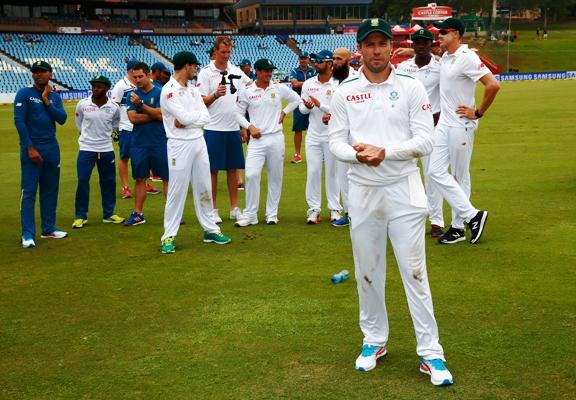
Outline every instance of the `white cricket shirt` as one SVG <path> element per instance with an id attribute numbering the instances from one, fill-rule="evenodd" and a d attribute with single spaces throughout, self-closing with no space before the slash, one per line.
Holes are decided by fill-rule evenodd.
<path id="1" fill-rule="evenodd" d="M 162 114 L 164 128 L 168 139 L 189 140 L 197 139 L 203 137 L 203 126 L 207 124 L 210 120 L 210 116 L 199 91 L 189 83 L 184 87 L 172 76 L 162 89 L 160 100 L 160 106 Z M 176 128 L 175 123 L 177 119 L 184 127 L 180 128 Z"/>
<path id="2" fill-rule="evenodd" d="M 413 173 L 418 173 L 417 158 L 430 153 L 432 149 L 433 118 L 428 97 L 422 83 L 410 76 L 397 73 L 393 68 L 386 82 L 376 84 L 368 81 L 362 71 L 357 77 L 350 77 L 339 86 L 333 96 L 331 106 L 331 119 L 329 124 L 330 138 L 330 149 L 340 161 L 352 163 L 348 175 L 351 182 L 367 186 L 379 186 L 391 184 Z M 358 162 L 355 151 L 350 144 L 364 143 L 386 148 L 385 160 L 376 168 Z"/>
<path id="3" fill-rule="evenodd" d="M 302 87 L 301 98 L 308 101 L 311 95 L 320 101 L 320 107 L 315 106 L 309 110 L 302 102 L 299 106 L 299 111 L 303 114 L 310 114 L 309 119 L 309 124 L 307 136 L 317 141 L 323 142 L 328 141 L 329 135 L 328 126 L 323 123 L 322 119 L 325 113 L 330 113 L 330 105 L 333 93 L 340 83 L 331 77 L 327 82 L 323 83 L 319 81 L 317 75 L 305 81 Z"/>
<path id="4" fill-rule="evenodd" d="M 127 109 L 129 101 L 130 101 L 129 96 L 130 92 L 131 92 L 137 88 L 129 81 L 127 77 L 125 77 L 118 81 L 114 86 L 111 93 L 111 100 L 116 103 L 120 105 L 120 123 L 119 128 L 120 130 L 131 131 L 133 130 L 133 124 L 129 120 L 127 114 Z"/>
<path id="5" fill-rule="evenodd" d="M 432 113 L 435 114 L 440 112 L 440 96 L 439 92 L 440 74 L 440 62 L 432 55 L 429 63 L 421 68 L 415 63 L 415 57 L 404 61 L 396 67 L 397 72 L 414 76 L 417 79 L 422 82 L 426 90 L 430 101 L 432 105 Z"/>
<path id="6" fill-rule="evenodd" d="M 441 114 L 438 124 L 454 127 L 476 127 L 478 121 L 465 118 L 461 118 L 456 112 L 457 108 L 462 105 L 471 107 L 475 107 L 475 90 L 476 84 L 482 77 L 490 72 L 475 52 L 469 49 L 467 45 L 463 44 L 452 54 L 444 53 L 440 61 L 440 94 Z"/>
<path id="7" fill-rule="evenodd" d="M 226 95 L 220 97 L 213 102 L 208 108 L 211 118 L 210 122 L 205 127 L 205 129 L 220 131 L 235 131 L 239 130 L 239 125 L 238 118 L 235 112 L 237 104 L 238 95 L 248 86 L 253 82 L 246 76 L 240 68 L 228 62 L 226 80 Z M 215 67 L 214 61 L 211 61 L 209 65 L 201 69 L 198 75 L 197 88 L 203 96 L 208 96 L 214 94 L 222 80 L 222 72 Z M 237 90 L 233 95 L 230 91 L 230 88 L 228 76 L 229 74 L 241 76 L 241 79 L 234 79 L 233 82 Z"/>
<path id="8" fill-rule="evenodd" d="M 298 107 L 300 103 L 300 98 L 297 93 L 287 86 L 283 84 L 278 84 L 271 82 L 266 89 L 258 88 L 255 83 L 246 88 L 239 97 L 238 106 L 239 112 L 241 116 L 240 125 L 245 128 L 252 124 L 264 134 L 281 133 L 283 128 L 282 124 L 279 121 L 280 115 L 283 110 L 286 115 Z M 282 110 L 282 99 L 288 100 L 287 106 Z M 248 121 L 243 117 L 247 110 L 251 121 Z"/>
<path id="9" fill-rule="evenodd" d="M 88 97 L 78 102 L 75 113 L 77 130 L 81 133 L 78 140 L 80 150 L 84 151 L 99 152 L 106 152 L 113 151 L 112 136 L 112 131 L 118 128 L 120 120 L 120 109 L 118 104 L 109 99 L 105 104 L 100 107 L 93 103 L 92 98 Z"/>

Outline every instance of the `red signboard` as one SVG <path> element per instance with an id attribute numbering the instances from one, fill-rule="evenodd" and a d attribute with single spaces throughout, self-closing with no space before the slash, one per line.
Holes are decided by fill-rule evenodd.
<path id="1" fill-rule="evenodd" d="M 443 20 L 452 16 L 452 8 L 448 6 L 436 6 L 435 4 L 431 4 L 426 7 L 417 7 L 412 9 L 412 20 Z"/>

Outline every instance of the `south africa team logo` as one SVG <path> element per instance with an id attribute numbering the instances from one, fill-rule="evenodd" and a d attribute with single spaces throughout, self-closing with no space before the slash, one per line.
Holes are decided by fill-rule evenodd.
<path id="1" fill-rule="evenodd" d="M 389 98 L 391 101 L 395 101 L 399 99 L 399 95 L 398 92 L 394 91 L 392 91 L 391 93 L 390 91 Z"/>
<path id="2" fill-rule="evenodd" d="M 326 92 L 326 96 L 330 96 L 331 95 L 333 91 L 331 89 L 327 89 Z"/>
<path id="3" fill-rule="evenodd" d="M 271 98 L 274 99 L 276 98 L 276 93 L 272 92 L 271 94 Z"/>

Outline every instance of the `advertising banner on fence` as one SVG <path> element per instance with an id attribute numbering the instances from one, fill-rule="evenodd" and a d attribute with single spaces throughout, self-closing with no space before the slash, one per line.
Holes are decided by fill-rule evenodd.
<path id="1" fill-rule="evenodd" d="M 496 78 L 500 81 L 509 81 L 546 80 L 569 79 L 576 79 L 576 71 L 559 71 L 555 72 L 541 72 L 519 73 L 508 73 L 496 75 Z"/>

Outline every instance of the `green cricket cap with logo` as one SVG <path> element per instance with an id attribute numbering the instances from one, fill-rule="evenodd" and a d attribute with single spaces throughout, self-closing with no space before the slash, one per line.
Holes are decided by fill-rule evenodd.
<path id="1" fill-rule="evenodd" d="M 91 84 L 100 83 L 105 85 L 109 87 L 111 87 L 111 82 L 109 78 L 105 76 L 101 75 L 97 75 L 88 82 Z"/>
<path id="2" fill-rule="evenodd" d="M 431 32 L 430 32 L 426 29 L 423 28 L 418 30 L 413 34 L 412 35 L 412 39 L 421 38 L 428 40 L 433 40 L 433 36 Z"/>
<path id="3" fill-rule="evenodd" d="M 434 26 L 439 29 L 451 29 L 458 30 L 461 36 L 463 35 L 465 31 L 465 27 L 461 20 L 453 17 L 451 17 L 441 22 L 437 22 L 433 23 Z"/>
<path id="4" fill-rule="evenodd" d="M 362 42 L 366 37 L 372 33 L 377 32 L 384 34 L 387 38 L 392 39 L 393 37 L 390 26 L 387 22 L 382 19 L 378 18 L 374 18 L 363 21 L 359 26 L 356 39 L 358 43 Z"/>
<path id="5" fill-rule="evenodd" d="M 30 71 L 34 72 L 36 70 L 41 70 L 45 71 L 52 72 L 52 68 L 50 64 L 49 63 L 45 61 L 39 60 L 40 61 L 35 61 L 31 66 Z"/>
<path id="6" fill-rule="evenodd" d="M 272 70 L 277 69 L 276 67 L 270 59 L 259 59 L 254 63 L 254 67 L 255 69 L 266 70 Z"/>
<path id="7" fill-rule="evenodd" d="M 174 55 L 172 60 L 174 65 L 174 69 L 176 70 L 180 69 L 186 65 L 193 64 L 199 66 L 200 64 L 197 58 L 194 53 L 186 51 L 181 51 Z"/>

